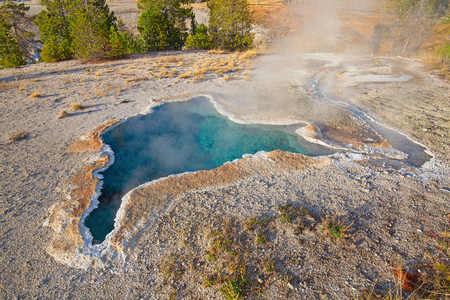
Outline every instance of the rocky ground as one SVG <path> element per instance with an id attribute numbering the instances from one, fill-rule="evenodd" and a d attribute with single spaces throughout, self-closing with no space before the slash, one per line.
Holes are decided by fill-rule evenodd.
<path id="1" fill-rule="evenodd" d="M 51 64 L 38 64 L 0 72 L 1 116 L 1 189 L 0 216 L 1 232 L 0 295 L 5 299 L 28 298 L 207 298 L 214 299 L 237 292 L 256 298 L 359 298 L 367 291 L 385 292 L 394 286 L 395 280 L 392 270 L 399 265 L 426 273 L 425 264 L 440 250 L 431 231 L 437 236 L 448 227 L 449 197 L 448 138 L 448 83 L 422 71 L 417 62 L 390 58 L 391 69 L 377 69 L 380 74 L 407 74 L 413 77 L 405 82 L 359 82 L 355 85 L 347 77 L 373 73 L 374 69 L 357 68 L 349 64 L 334 84 L 344 92 L 348 101 L 367 111 L 380 121 L 400 129 L 428 147 L 437 157 L 424 167 L 398 170 L 385 165 L 379 157 L 352 153 L 336 155 L 314 167 L 262 172 L 235 180 L 224 185 L 191 190 L 174 198 L 153 224 L 142 232 L 127 250 L 125 260 L 118 258 L 83 269 L 70 267 L 57 261 L 45 251 L 52 240 L 53 230 L 43 225 L 50 207 L 58 202 L 64 202 L 73 188 L 71 178 L 98 155 L 94 153 L 68 154 L 67 147 L 109 119 L 129 117 L 147 110 L 155 101 L 178 94 L 216 92 L 231 96 L 234 91 L 260 89 L 258 81 L 262 57 L 251 63 L 248 54 L 210 54 L 205 51 L 140 55 L 117 61 L 92 64 L 73 61 Z M 281 110 L 264 102 L 265 118 L 273 108 L 275 115 L 294 111 L 293 102 L 285 101 Z M 259 109 L 235 99 L 227 107 L 236 114 L 240 102 L 247 117 Z M 334 224 L 347 228 L 343 238 L 333 235 Z M 84 105 L 85 109 L 77 109 L 74 103 Z M 68 116 L 59 118 L 63 110 Z"/>

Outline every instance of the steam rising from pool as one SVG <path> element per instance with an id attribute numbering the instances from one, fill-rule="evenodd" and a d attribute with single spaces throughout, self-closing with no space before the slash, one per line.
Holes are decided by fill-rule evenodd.
<path id="1" fill-rule="evenodd" d="M 333 153 L 328 148 L 308 143 L 294 132 L 300 125 L 283 126 L 265 125 L 246 125 L 234 123 L 224 116 L 219 114 L 207 98 L 200 97 L 189 101 L 167 103 L 155 108 L 151 114 L 134 117 L 111 130 L 103 134 L 104 142 L 110 146 L 114 153 L 114 163 L 103 173 L 104 181 L 99 199 L 99 206 L 86 218 L 85 225 L 90 229 L 94 243 L 102 242 L 114 226 L 114 219 L 118 210 L 123 196 L 132 189 L 144 183 L 173 174 L 177 174 L 192 171 L 213 169 L 229 161 L 241 158 L 245 154 L 254 154 L 260 151 L 272 151 L 278 149 L 291 152 L 312 155 L 324 155 Z"/>

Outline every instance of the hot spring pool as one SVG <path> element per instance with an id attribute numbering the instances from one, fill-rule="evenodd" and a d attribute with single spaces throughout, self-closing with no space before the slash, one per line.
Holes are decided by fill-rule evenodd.
<path id="1" fill-rule="evenodd" d="M 114 229 L 114 219 L 121 203 L 122 197 L 130 190 L 144 183 L 173 174 L 177 174 L 190 171 L 207 170 L 220 166 L 227 162 L 240 158 L 245 154 L 254 154 L 259 151 L 272 151 L 278 149 L 291 152 L 312 155 L 325 155 L 333 153 L 330 149 L 313 144 L 308 143 L 294 132 L 300 125 L 288 126 L 260 125 L 244 125 L 233 122 L 219 113 L 207 98 L 199 97 L 189 101 L 166 103 L 155 108 L 150 114 L 133 117 L 102 135 L 105 144 L 109 145 L 114 153 L 114 163 L 106 170 L 100 173 L 104 176 L 98 208 L 92 211 L 85 221 L 86 226 L 92 234 L 94 243 L 102 242 L 108 233 Z"/>

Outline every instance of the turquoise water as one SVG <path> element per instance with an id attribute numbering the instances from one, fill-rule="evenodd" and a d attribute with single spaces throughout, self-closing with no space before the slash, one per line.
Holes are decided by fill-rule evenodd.
<path id="1" fill-rule="evenodd" d="M 99 199 L 99 206 L 86 218 L 85 223 L 93 236 L 93 243 L 102 242 L 114 226 L 114 219 L 121 202 L 121 198 L 129 191 L 141 184 L 166 176 L 185 172 L 212 169 L 222 165 L 226 162 L 241 158 L 243 154 L 254 154 L 259 151 L 272 151 L 278 149 L 295 153 L 321 155 L 330 154 L 329 150 L 309 144 L 293 132 L 298 126 L 245 125 L 234 123 L 224 116 L 219 114 L 207 98 L 201 97 L 188 101 L 164 104 L 154 109 L 151 114 L 134 117 L 107 132 L 102 135 L 104 142 L 112 148 L 115 158 L 114 163 L 106 170 L 101 173 L 105 178 Z"/>

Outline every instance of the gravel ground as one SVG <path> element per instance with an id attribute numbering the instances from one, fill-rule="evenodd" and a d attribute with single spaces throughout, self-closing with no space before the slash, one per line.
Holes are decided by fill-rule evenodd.
<path id="1" fill-rule="evenodd" d="M 410 269 L 427 261 L 426 252 L 434 253 L 437 246 L 430 232 L 438 233 L 448 228 L 447 215 L 449 211 L 448 118 L 449 84 L 421 70 L 418 62 L 395 58 L 363 58 L 356 58 L 325 55 L 321 58 L 334 66 L 317 73 L 317 66 L 311 66 L 294 80 L 301 85 L 313 75 L 329 76 L 330 90 L 339 92 L 350 103 L 364 110 L 381 122 L 400 129 L 428 147 L 436 157 L 420 169 L 393 169 L 381 156 L 352 153 L 336 154 L 323 167 L 258 174 L 236 180 L 226 185 L 191 190 L 173 200 L 151 225 L 141 232 L 124 259 L 113 258 L 88 269 L 74 268 L 55 261 L 46 251 L 54 231 L 43 225 L 50 207 L 58 202 L 64 202 L 72 188 L 71 177 L 93 161 L 98 153 L 66 153 L 67 147 L 109 119 L 130 117 L 145 111 L 159 100 L 178 94 L 216 92 L 231 96 L 250 91 L 262 92 L 260 75 L 266 73 L 267 58 L 258 58 L 254 64 L 238 55 L 200 52 L 176 52 L 134 56 L 113 62 L 87 63 L 73 61 L 50 64 L 38 64 L 16 69 L 0 71 L 1 118 L 0 149 L 0 182 L 2 191 L 0 201 L 0 294 L 3 299 L 34 298 L 136 299 L 191 298 L 215 299 L 222 297 L 221 282 L 208 287 L 205 280 L 221 269 L 224 280 L 233 276 L 227 267 L 234 258 L 220 251 L 212 261 L 207 255 L 212 252 L 210 240 L 221 231 L 231 235 L 237 256 L 247 264 L 247 275 L 251 283 L 245 286 L 245 292 L 263 298 L 328 298 L 339 299 L 360 297 L 367 290 L 384 291 L 394 284 L 392 269 L 399 263 Z M 236 116 L 241 110 L 246 119 L 269 119 L 272 112 L 278 118 L 297 109 L 292 100 L 270 105 L 268 100 L 258 105 L 231 97 L 230 103 L 222 102 L 224 109 Z M 221 60 L 242 66 L 227 72 L 205 71 L 202 78 L 194 75 L 200 64 L 220 64 Z M 335 238 L 326 230 L 330 220 L 349 227 L 346 238 Z M 406 81 L 384 81 L 362 80 L 367 74 L 401 76 L 413 76 Z M 293 206 L 291 222 L 282 222 L 283 208 L 288 202 Z M 252 216 L 261 222 L 255 230 L 243 229 Z M 26 138 L 13 142 L 10 138 L 19 131 L 26 133 Z M 71 109 L 73 102 L 87 106 L 82 110 Z M 69 117 L 57 118 L 63 109 Z M 256 242 L 261 233 L 267 242 Z M 178 77 L 192 71 L 186 79 Z M 290 76 L 286 85 L 293 84 Z M 171 69 L 178 73 L 169 75 Z"/>

